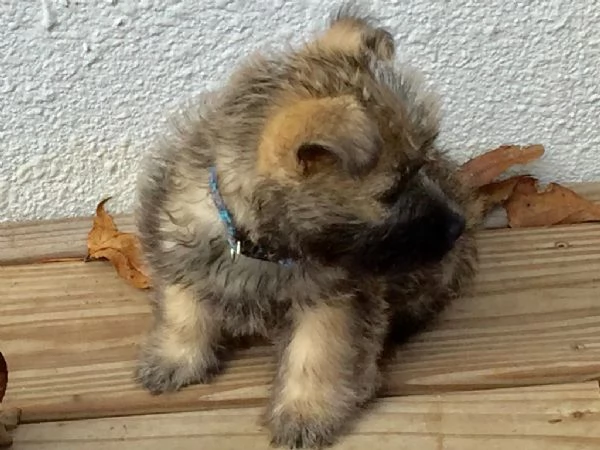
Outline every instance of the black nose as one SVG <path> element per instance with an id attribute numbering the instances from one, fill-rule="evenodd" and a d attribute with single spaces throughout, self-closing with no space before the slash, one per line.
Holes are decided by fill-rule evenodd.
<path id="1" fill-rule="evenodd" d="M 466 225 L 465 220 L 462 216 L 457 214 L 453 214 L 448 222 L 447 233 L 447 237 L 450 242 L 454 242 L 463 234 Z"/>

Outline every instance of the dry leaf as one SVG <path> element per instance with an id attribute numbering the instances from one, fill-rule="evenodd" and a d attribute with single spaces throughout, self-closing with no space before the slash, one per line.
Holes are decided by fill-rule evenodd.
<path id="1" fill-rule="evenodd" d="M 544 147 L 540 145 L 519 146 L 515 145 L 504 145 L 483 154 L 468 161 L 461 166 L 461 172 L 466 182 L 476 188 L 486 185 L 494 181 L 497 177 L 510 168 L 515 165 L 526 164 L 540 158 L 544 153 Z"/>
<path id="2" fill-rule="evenodd" d="M 8 379 L 8 370 L 6 361 L 3 356 L 1 352 L 0 353 L 0 403 L 1 403 L 4 397 L 6 390 Z"/>
<path id="3" fill-rule="evenodd" d="M 549 184 L 547 188 L 540 191 L 536 179 L 532 177 L 521 177 L 515 186 L 512 193 L 504 204 L 507 212 L 509 226 L 514 228 L 521 227 L 549 226 L 559 224 L 571 224 L 595 221 L 600 221 L 600 205 L 594 203 L 581 197 L 573 191 L 556 183 Z"/>
<path id="4" fill-rule="evenodd" d="M 97 259 L 104 258 L 110 261 L 116 269 L 118 274 L 130 284 L 135 287 L 143 289 L 150 287 L 150 281 L 148 277 L 144 272 L 141 260 L 141 255 L 138 238 L 135 234 L 119 232 L 113 219 L 105 210 L 104 205 L 110 199 L 108 198 L 99 203 L 96 209 L 96 216 L 94 217 L 93 226 L 88 235 L 87 243 L 88 249 L 88 254 L 87 259 Z"/>
<path id="5" fill-rule="evenodd" d="M 519 175 L 503 180 L 487 184 L 479 188 L 478 192 L 483 201 L 484 207 L 484 211 L 488 212 L 489 211 L 496 206 L 504 204 L 512 195 L 518 183 L 529 177 L 526 175 Z"/>

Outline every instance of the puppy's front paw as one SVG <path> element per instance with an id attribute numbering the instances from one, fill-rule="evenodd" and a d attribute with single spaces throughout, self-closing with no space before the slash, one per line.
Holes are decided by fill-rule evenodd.
<path id="1" fill-rule="evenodd" d="M 165 353 L 163 348 L 149 345 L 144 348 L 136 369 L 135 377 L 137 381 L 152 393 L 157 394 L 178 390 L 185 386 L 193 384 L 201 384 L 209 382 L 219 370 L 219 361 L 212 350 L 202 352 L 197 349 L 190 349 L 186 352 L 182 350 L 179 355 Z"/>
<path id="2" fill-rule="evenodd" d="M 271 445 L 275 447 L 292 448 L 321 448 L 331 446 L 334 442 L 341 428 L 331 418 L 319 417 L 297 411 L 284 411 L 279 413 L 271 412 L 267 420 L 267 425 L 270 430 L 272 438 Z"/>

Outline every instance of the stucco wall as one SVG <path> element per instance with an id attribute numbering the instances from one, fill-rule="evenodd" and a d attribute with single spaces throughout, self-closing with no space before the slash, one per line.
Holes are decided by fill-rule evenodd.
<path id="1" fill-rule="evenodd" d="M 139 160 L 166 112 L 198 91 L 218 85 L 235 61 L 259 46 L 302 38 L 336 2 L 329 0 L 308 1 L 190 0 L 0 0 L 0 217 L 2 221 L 60 217 L 90 214 L 99 198 L 112 194 L 112 211 L 128 211 L 132 206 L 136 168 Z M 417 64 L 444 96 L 445 112 L 441 142 L 462 160 L 477 151 L 503 143 L 542 142 L 549 152 L 537 170 L 548 178 L 563 180 L 600 180 L 600 126 L 600 9 L 595 1 L 400 0 L 371 2 L 398 38 L 400 58 Z"/>

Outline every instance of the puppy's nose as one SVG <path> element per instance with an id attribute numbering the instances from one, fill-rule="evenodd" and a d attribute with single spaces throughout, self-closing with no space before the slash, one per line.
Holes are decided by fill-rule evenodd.
<path id="1" fill-rule="evenodd" d="M 463 216 L 456 214 L 452 214 L 448 222 L 447 233 L 448 240 L 452 242 L 456 241 L 463 233 L 465 229 L 466 222 Z"/>

